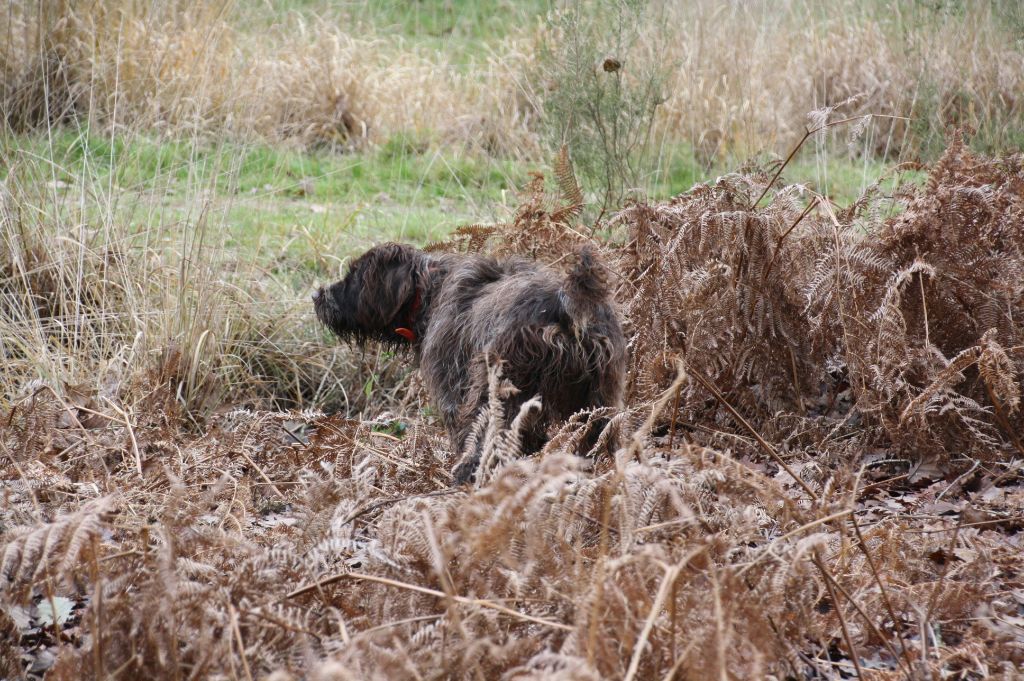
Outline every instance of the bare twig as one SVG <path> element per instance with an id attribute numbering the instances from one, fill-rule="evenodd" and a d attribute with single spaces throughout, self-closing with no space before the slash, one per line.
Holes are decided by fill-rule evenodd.
<path id="1" fill-rule="evenodd" d="M 894 659 L 901 663 L 903 662 L 901 655 L 897 652 L 890 642 L 888 637 L 884 635 L 874 622 L 838 581 L 830 572 L 826 571 L 823 574 L 851 605 L 864 621 L 873 634 L 878 638 L 887 649 Z"/>
<path id="2" fill-rule="evenodd" d="M 869 113 L 845 118 L 840 120 L 825 123 L 813 129 L 805 129 L 805 134 L 794 147 L 784 161 L 779 167 L 775 174 L 759 196 L 751 205 L 751 209 L 755 208 L 768 192 L 781 175 L 783 171 L 789 164 L 806 141 L 808 139 L 815 134 L 829 128 L 866 118 L 889 118 L 906 120 L 906 117 L 878 114 L 873 114 Z"/>
<path id="3" fill-rule="evenodd" d="M 353 521 L 361 516 L 388 505 L 416 498 L 426 498 L 444 496 L 465 492 L 459 488 L 453 488 L 426 493 L 405 495 L 380 500 L 355 511 L 343 520 L 339 526 L 342 527 Z"/>
<path id="4" fill-rule="evenodd" d="M 903 628 L 890 599 L 888 591 L 881 579 L 879 573 L 862 534 L 855 515 L 851 514 L 850 518 L 852 523 L 859 548 L 864 555 L 874 581 L 880 592 L 882 599 L 897 635 L 897 639 L 904 656 L 907 656 L 907 651 L 901 633 Z"/>
<path id="5" fill-rule="evenodd" d="M 827 523 L 852 513 L 852 509 L 846 509 L 812 521 L 798 527 L 773 540 L 765 546 L 760 554 L 741 568 L 737 573 L 738 577 L 742 575 L 760 562 L 765 556 L 772 555 L 771 549 L 777 544 L 810 528 Z"/>
<path id="6" fill-rule="evenodd" d="M 850 658 L 855 669 L 857 678 L 862 680 L 864 677 L 859 661 L 859 653 L 852 640 L 841 604 L 837 597 L 834 585 L 834 580 L 821 560 L 819 555 L 815 553 L 812 558 L 812 561 L 821 573 L 823 577 L 834 607 L 840 622 L 843 637 L 848 649 Z"/>
<path id="7" fill-rule="evenodd" d="M 819 197 L 815 196 L 801 214 L 787 230 L 782 234 L 778 238 L 773 255 L 764 273 L 763 279 L 767 280 L 771 272 L 782 247 L 783 243 L 786 238 L 800 223 L 811 211 L 818 204 Z"/>
<path id="8" fill-rule="evenodd" d="M 819 497 L 810 486 L 795 473 L 775 450 L 753 427 L 724 397 L 712 383 L 691 367 L 689 371 L 703 386 L 709 390 L 712 394 L 752 435 L 770 457 L 788 474 L 795 480 L 814 501 L 819 501 Z"/>
<path id="9" fill-rule="evenodd" d="M 238 614 L 233 604 L 229 604 L 230 618 L 231 624 L 235 639 L 239 648 L 239 655 L 245 675 L 248 681 L 254 681 L 251 672 L 246 656 L 244 644 L 238 622 Z"/>
<path id="10" fill-rule="evenodd" d="M 518 619 L 566 631 L 574 631 L 574 627 L 558 622 L 532 616 L 484 599 L 474 599 L 456 595 L 450 595 L 440 591 L 383 577 L 355 572 L 345 572 L 336 574 L 295 590 L 286 595 L 283 599 L 293 599 L 312 592 L 327 585 L 347 579 L 369 581 L 451 600 L 461 604 L 481 607 L 494 610 Z"/>
<path id="11" fill-rule="evenodd" d="M 706 549 L 703 545 L 689 552 L 679 563 L 664 567 L 664 575 L 640 634 L 634 647 L 629 666 L 623 681 L 632 681 L 636 674 L 649 636 L 657 618 L 663 608 L 669 595 L 674 589 L 675 582 L 683 568 L 695 557 Z"/>
<path id="12" fill-rule="evenodd" d="M 669 449 L 670 451 L 674 449 L 674 443 L 677 421 L 680 396 L 683 384 L 679 382 L 676 388 L 673 402 L 672 413 L 672 418 L 670 427 L 669 444 Z M 688 442 L 690 439 L 686 438 Z"/>
<path id="13" fill-rule="evenodd" d="M 1020 454 L 1024 455 L 1024 446 L 1017 434 L 1018 430 L 1011 425 L 1006 417 L 1002 404 L 989 385 L 988 381 L 983 378 L 981 382 L 989 399 L 993 404 L 996 420 Z"/>
<path id="14" fill-rule="evenodd" d="M 102 399 L 110 405 L 121 417 L 121 421 L 125 426 L 129 435 L 135 462 L 136 470 L 140 477 L 143 475 L 143 472 L 140 452 L 133 428 L 126 412 L 114 402 L 105 396 Z"/>
<path id="15" fill-rule="evenodd" d="M 241 446 L 237 451 L 256 471 L 259 475 L 275 493 L 279 497 L 283 499 L 287 498 L 267 475 L 259 465 L 255 463 L 249 455 L 245 451 Z"/>

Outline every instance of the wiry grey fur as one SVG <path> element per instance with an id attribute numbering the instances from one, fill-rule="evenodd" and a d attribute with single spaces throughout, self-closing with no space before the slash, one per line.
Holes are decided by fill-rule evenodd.
<path id="1" fill-rule="evenodd" d="M 352 263 L 344 279 L 313 294 L 317 317 L 339 337 L 360 342 L 375 340 L 394 347 L 412 347 L 429 391 L 455 448 L 463 457 L 453 473 L 459 483 L 471 479 L 479 462 L 480 451 L 464 451 L 476 418 L 488 401 L 488 366 L 499 362 L 504 376 L 519 392 L 507 401 L 504 420 L 509 426 L 524 402 L 539 395 L 542 406 L 540 417 L 529 422 L 523 435 L 523 452 L 537 451 L 546 441 L 548 427 L 582 409 L 621 405 L 626 361 L 625 339 L 607 287 L 603 269 L 588 248 L 581 249 L 576 267 L 565 278 L 545 266 L 520 258 L 501 260 L 475 255 L 426 253 L 409 246 L 392 243 L 373 248 Z M 415 336 L 411 341 L 395 331 L 407 327 Z"/>

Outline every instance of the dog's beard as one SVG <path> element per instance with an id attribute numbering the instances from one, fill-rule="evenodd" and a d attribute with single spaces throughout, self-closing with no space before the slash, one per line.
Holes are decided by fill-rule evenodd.
<path id="1" fill-rule="evenodd" d="M 317 298 L 314 304 L 314 308 L 317 319 L 330 331 L 342 341 L 351 342 L 362 345 L 369 339 L 367 334 L 358 328 L 348 316 L 344 314 L 338 305 L 332 292 L 328 289 Z"/>
<path id="2" fill-rule="evenodd" d="M 333 295 L 328 291 L 321 290 L 321 294 L 314 301 L 314 309 L 316 317 L 319 321 L 336 335 L 343 338 L 348 332 L 342 316 L 335 303 Z"/>
<path id="3" fill-rule="evenodd" d="M 383 346 L 386 350 L 395 351 L 408 349 L 410 345 L 408 341 L 391 330 L 386 328 L 376 329 L 369 329 L 360 326 L 352 319 L 350 315 L 345 313 L 330 290 L 326 290 L 314 303 L 314 309 L 317 319 L 334 335 L 341 341 L 364 349 L 371 342 Z"/>

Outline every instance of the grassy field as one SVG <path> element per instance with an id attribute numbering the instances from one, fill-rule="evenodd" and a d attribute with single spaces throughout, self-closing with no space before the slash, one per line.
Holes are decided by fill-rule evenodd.
<path id="1" fill-rule="evenodd" d="M 1021 608 L 1023 289 L 1024 12 L 1012 1 L 710 2 L 492 0 L 191 2 L 11 2 L 0 16 L 0 679 L 467 679 L 1012 678 L 1024 662 Z M 407 353 L 341 346 L 314 321 L 309 291 L 342 275 L 350 258 L 385 240 L 530 257 L 564 267 L 579 244 L 590 241 L 610 269 L 631 342 L 627 406 L 609 415 L 619 447 L 587 459 L 572 456 L 582 423 L 560 425 L 541 456 L 508 459 L 467 488 L 451 487 L 452 452 Z M 585 206 L 568 207 L 565 175 L 580 183 Z M 478 224 L 490 236 L 471 246 L 454 230 Z"/>
<path id="2" fill-rule="evenodd" d="M 163 140 L 141 133 L 112 138 L 78 130 L 61 129 L 5 138 L 0 149 L 7 171 L 2 177 L 26 186 L 44 187 L 58 215 L 85 207 L 93 219 L 111 219 L 142 235 L 150 223 L 185 223 L 198 204 L 214 215 L 227 254 L 273 253 L 295 259 L 297 283 L 311 272 L 305 261 L 317 254 L 342 258 L 363 251 L 367 244 L 389 240 L 409 241 L 420 245 L 443 239 L 456 227 L 478 223 L 496 223 L 510 218 L 531 171 L 550 172 L 550 162 L 491 158 L 457 149 L 417 144 L 405 137 L 394 137 L 378 147 L 354 154 L 290 149 L 261 144 L 193 139 Z M 787 167 L 787 180 L 802 182 L 846 205 L 886 171 L 883 162 L 825 158 L 819 161 L 812 153 Z M 670 162 L 637 195 L 655 200 L 670 197 L 726 172 L 726 168 L 701 168 L 685 150 L 676 150 Z"/>
<path id="3" fill-rule="evenodd" d="M 76 197 L 109 196 L 96 208 L 117 207 L 111 218 L 142 234 L 150 222 L 183 222 L 198 202 L 217 215 L 217 227 L 231 253 L 286 250 L 297 256 L 333 251 L 340 258 L 364 248 L 370 242 L 391 239 L 424 243 L 444 237 L 456 226 L 506 218 L 517 187 L 525 183 L 524 165 L 461 153 L 457 150 L 419 147 L 400 137 L 358 154 L 294 150 L 259 144 L 190 139 L 162 141 L 141 134 L 125 138 L 93 137 L 86 132 L 59 130 L 51 134 L 39 133 L 10 140 L 3 150 L 9 168 L 18 168 L 19 183 L 47 185 L 57 204 L 77 204 Z"/>

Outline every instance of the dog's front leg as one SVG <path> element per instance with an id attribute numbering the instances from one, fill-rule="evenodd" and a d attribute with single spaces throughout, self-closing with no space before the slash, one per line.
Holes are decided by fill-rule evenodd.
<path id="1" fill-rule="evenodd" d="M 480 463 L 481 457 L 478 445 L 471 451 L 464 452 L 462 457 L 458 463 L 454 467 L 452 472 L 454 485 L 462 485 L 474 482 L 476 473 Z"/>

